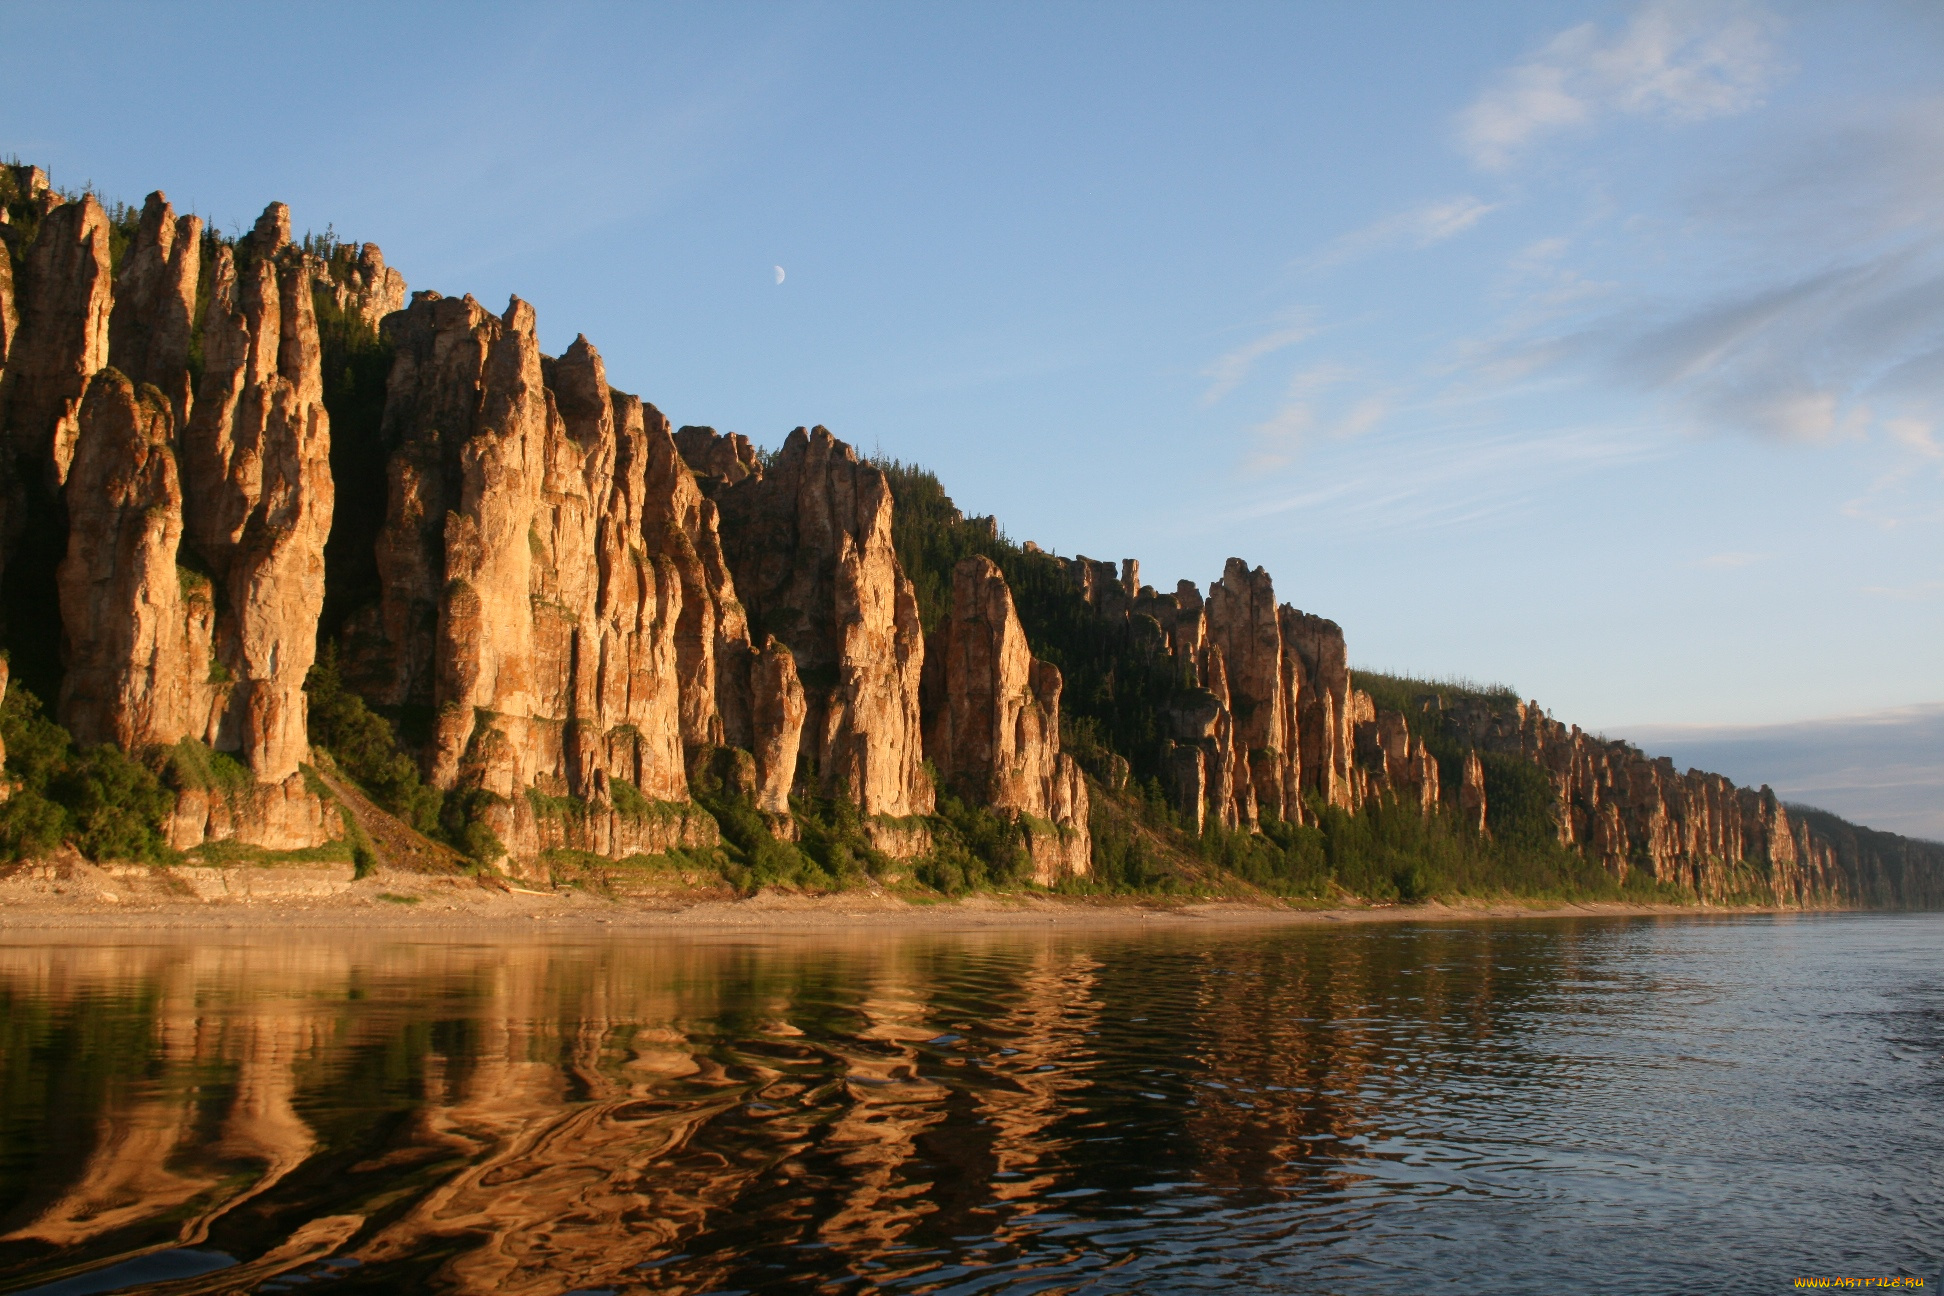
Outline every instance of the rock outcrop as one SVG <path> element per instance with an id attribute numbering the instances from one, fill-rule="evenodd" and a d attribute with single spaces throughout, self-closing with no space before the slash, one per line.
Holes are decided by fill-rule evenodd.
<path id="1" fill-rule="evenodd" d="M 313 657 L 332 493 L 318 344 L 300 258 L 288 245 L 287 213 L 274 205 L 246 245 L 241 270 L 225 247 L 202 328 L 205 369 L 200 400 L 191 398 L 189 366 L 202 257 L 200 220 L 175 216 L 163 194 L 151 194 L 115 276 L 106 214 L 90 195 L 69 203 L 48 194 L 16 288 L 20 325 L 8 347 L 3 377 L 9 561 L 46 562 L 64 646 L 57 711 L 82 743 L 113 742 L 133 752 L 190 739 L 239 755 L 255 786 L 217 792 L 215 809 L 180 808 L 172 834 L 178 847 L 231 836 L 273 848 L 310 847 L 337 835 L 338 826 L 298 773 L 308 753 L 302 685 Z M 31 603 L 41 596 L 30 575 L 10 582 Z M 211 801 L 206 789 L 185 789 L 184 800 Z"/>
<path id="2" fill-rule="evenodd" d="M 1469 829 L 1482 835 L 1487 833 L 1487 801 L 1483 765 L 1476 750 L 1468 750 L 1465 754 L 1457 799 L 1462 821 Z"/>
<path id="3" fill-rule="evenodd" d="M 1350 721 L 1351 681 L 1344 634 L 1336 622 L 1286 607 L 1278 615 L 1286 643 L 1293 653 L 1301 679 L 1298 726 L 1301 785 L 1323 804 L 1352 810 L 1357 803 L 1351 769 L 1353 745 Z"/>
<path id="4" fill-rule="evenodd" d="M 608 386 L 600 357 L 583 337 L 556 362 L 541 356 L 532 308 L 517 298 L 497 317 L 472 300 L 422 293 L 385 324 L 396 351 L 385 411 L 384 441 L 393 446 L 387 519 L 377 544 L 382 600 L 354 629 L 364 674 L 384 703 L 431 708 L 435 722 L 424 766 L 435 787 L 482 789 L 497 801 L 487 820 L 516 859 L 534 857 L 544 845 L 537 817 L 551 799 L 569 798 L 596 815 L 616 814 L 609 781 L 624 780 L 649 801 L 686 802 L 677 644 L 684 592 L 676 563 L 649 550 L 643 536 L 667 521 L 649 514 L 650 420 L 666 438 L 660 414 Z"/>
<path id="5" fill-rule="evenodd" d="M 221 690 L 212 651 L 215 608 L 208 579 L 179 565 L 183 496 L 173 449 L 172 415 L 167 397 L 152 385 L 139 389 L 113 368 L 93 375 L 83 403 L 68 485 L 68 550 L 58 574 L 67 666 L 58 707 L 59 718 L 83 747 L 108 742 L 130 751 L 207 736 Z"/>
<path id="6" fill-rule="evenodd" d="M 235 251 L 220 249 L 202 332 L 204 370 L 188 424 L 178 438 L 186 534 L 224 596 L 217 632 L 217 655 L 231 682 L 215 746 L 237 751 L 261 783 L 276 783 L 291 777 L 309 756 L 303 684 L 315 657 L 316 628 L 324 597 L 323 553 L 334 506 L 329 419 L 325 410 L 310 265 L 290 244 L 288 208 L 273 203 Z"/>
<path id="7" fill-rule="evenodd" d="M 18 235 L 12 228 L 10 215 L 4 205 L 0 205 L 0 372 L 4 372 L 8 352 L 18 325 L 11 250 Z M 0 403 L 0 412 L 5 408 Z"/>
<path id="8" fill-rule="evenodd" d="M 739 433 L 718 434 L 713 428 L 702 426 L 684 426 L 675 433 L 675 441 L 682 456 L 701 477 L 721 485 L 733 485 L 746 479 L 761 476 L 762 470 L 758 454 L 747 437 Z"/>
<path id="9" fill-rule="evenodd" d="M 381 249 L 376 244 L 365 242 L 354 251 L 350 245 L 340 245 L 331 261 L 316 260 L 311 263 L 314 287 L 329 294 L 337 311 L 358 318 L 366 327 L 377 330 L 386 316 L 405 308 L 407 284 L 401 273 L 385 264 Z"/>
<path id="10" fill-rule="evenodd" d="M 924 650 L 916 596 L 892 546 L 890 489 L 881 470 L 859 461 L 853 449 L 821 428 L 793 431 L 768 471 L 718 483 L 714 490 L 729 569 L 753 629 L 789 647 L 805 693 L 804 778 L 808 791 L 854 800 L 867 816 L 896 818 L 931 812 L 935 795 L 924 770 L 919 696 Z M 714 463 L 719 444 L 692 435 L 696 464 Z"/>
<path id="11" fill-rule="evenodd" d="M 803 728 L 808 713 L 805 696 L 791 650 L 769 635 L 750 666 L 750 709 L 754 735 L 755 799 L 758 810 L 780 818 L 790 814 L 789 798 L 796 776 Z"/>
<path id="12" fill-rule="evenodd" d="M 1060 751 L 1059 715 L 1062 680 L 1057 667 L 1032 657 L 1008 584 L 992 559 L 977 555 L 960 561 L 954 572 L 951 616 L 928 638 L 924 680 L 925 752 L 946 783 L 976 802 L 1020 816 L 1037 883 L 1051 885 L 1066 877 L 1086 876 L 1092 869 L 1088 795 L 1084 775 L 1072 757 Z"/>
<path id="13" fill-rule="evenodd" d="M 202 220 L 194 215 L 176 217 L 164 194 L 158 190 L 147 197 L 135 235 L 114 282 L 114 300 L 109 322 L 109 357 L 114 366 L 135 385 L 151 384 L 164 391 L 170 400 L 176 427 L 181 428 L 188 420 L 193 398 L 188 370 L 201 265 Z"/>
<path id="14" fill-rule="evenodd" d="M 672 563 L 682 586 L 682 607 L 676 630 L 681 742 L 691 764 L 708 748 L 725 745 L 751 750 L 755 747 L 753 652 L 747 619 L 723 554 L 716 504 L 704 494 L 665 418 L 651 408 L 647 487 L 651 504 L 643 536 L 649 552 Z M 783 773 L 785 798 L 795 765 Z M 781 676 L 772 675 L 770 683 L 782 688 Z M 769 714 L 780 722 L 781 710 Z"/>
<path id="15" fill-rule="evenodd" d="M 89 379 L 109 362 L 109 325 L 114 293 L 108 216 L 91 194 L 75 202 L 59 202 L 42 215 L 15 288 L 18 320 L 0 387 L 0 427 L 4 427 L 4 446 L 18 473 L 49 473 L 56 484 L 64 480 L 78 429 L 80 407 Z M 10 510 L 11 524 L 18 527 L 25 519 Z"/>
<path id="16" fill-rule="evenodd" d="M 1624 881 L 1635 869 L 1713 901 L 1754 894 L 1771 894 L 1778 903 L 1817 904 L 1833 902 L 1846 892 L 1845 878 L 1769 789 L 1741 789 L 1720 776 L 1696 770 L 1679 773 L 1667 758 L 1652 759 L 1624 742 L 1601 739 L 1550 718 L 1535 701 L 1501 708 L 1473 698 L 1446 706 L 1441 717 L 1445 729 L 1475 750 L 1515 756 L 1544 769 L 1558 799 L 1554 819 L 1560 843 L 1577 848 Z"/>
<path id="17" fill-rule="evenodd" d="M 1308 800 L 1354 810 L 1363 786 L 1356 776 L 1349 711 L 1351 687 L 1342 631 L 1333 623 L 1276 603 L 1270 574 L 1232 557 L 1205 598 L 1192 582 L 1181 581 L 1170 595 L 1139 585 L 1139 565 L 1131 558 L 1115 566 L 1082 557 L 1065 561 L 1069 583 L 1103 620 L 1155 656 L 1167 658 L 1191 683 L 1168 707 L 1165 721 L 1171 747 L 1165 759 L 1170 797 L 1197 831 L 1209 819 L 1229 829 L 1254 829 L 1265 815 L 1294 823 L 1309 821 Z"/>
<path id="18" fill-rule="evenodd" d="M 1420 737 L 1411 733 L 1403 713 L 1377 708 L 1369 694 L 1359 690 L 1352 693 L 1350 716 L 1357 762 L 1351 773 L 1358 802 L 1387 795 L 1396 795 L 1416 804 L 1427 815 L 1442 803 L 1440 768 Z"/>
<path id="19" fill-rule="evenodd" d="M 1232 807 L 1223 809 L 1226 822 L 1254 826 L 1264 812 L 1278 819 L 1301 819 L 1301 756 L 1298 726 L 1301 698 L 1301 677 L 1283 640 L 1281 619 L 1269 573 L 1231 558 L 1220 581 L 1211 584 L 1204 609 L 1208 653 L 1220 653 L 1232 724 L 1231 746 L 1225 760 Z"/>

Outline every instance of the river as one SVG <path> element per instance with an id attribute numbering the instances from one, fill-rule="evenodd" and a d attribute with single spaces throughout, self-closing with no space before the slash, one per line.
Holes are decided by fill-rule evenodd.
<path id="1" fill-rule="evenodd" d="M 0 1291 L 592 1293 L 869 1292 L 1785 1292 L 1801 1277 L 1940 1277 L 1944 1252 L 1944 914 L 1521 920 L 1199 930 L 477 937 L 372 933 L 96 937 L 82 946 L 11 930 L 0 950 Z"/>

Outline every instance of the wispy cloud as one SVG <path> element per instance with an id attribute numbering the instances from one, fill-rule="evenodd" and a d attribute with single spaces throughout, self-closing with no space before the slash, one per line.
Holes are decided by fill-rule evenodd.
<path id="1" fill-rule="evenodd" d="M 1488 432 L 1452 426 L 1441 436 L 1428 440 L 1419 428 L 1387 426 L 1371 433 L 1354 458 L 1334 461 L 1322 484 L 1265 489 L 1253 502 L 1224 517 L 1222 524 L 1298 512 L 1329 517 L 1331 533 L 1341 536 L 1444 529 L 1512 522 L 1572 480 L 1665 456 L 1666 444 L 1624 428 L 1555 429 L 1538 432 Z M 1318 437 L 1334 425 L 1313 418 L 1296 431 Z M 1258 443 L 1258 454 L 1272 453 L 1274 448 Z"/>
<path id="2" fill-rule="evenodd" d="M 1245 472 L 1255 474 L 1277 471 L 1293 461 L 1306 442 L 1321 435 L 1345 441 L 1365 434 L 1380 425 L 1390 409 L 1391 399 L 1385 394 L 1366 394 L 1346 402 L 1338 402 L 1328 411 L 1319 408 L 1319 399 L 1326 392 L 1352 381 L 1358 375 L 1347 366 L 1332 363 L 1301 370 L 1291 378 L 1279 408 L 1267 419 L 1249 429 L 1253 445 L 1241 464 Z"/>
<path id="3" fill-rule="evenodd" d="M 1221 356 L 1201 371 L 1201 376 L 1211 380 L 1202 397 L 1202 403 L 1209 406 L 1218 403 L 1247 379 L 1257 362 L 1268 356 L 1308 339 L 1319 331 L 1316 325 L 1305 320 L 1278 329 L 1255 339 Z"/>
<path id="4" fill-rule="evenodd" d="M 1923 480 L 1944 458 L 1936 430 L 1944 423 L 1944 172 L 1934 161 L 1944 147 L 1944 103 L 1930 100 L 1914 111 L 1834 124 L 1815 134 L 1795 133 L 1779 153 L 1747 160 L 1735 175 L 1714 179 L 1690 194 L 1679 237 L 1650 236 L 1651 253 L 1672 270 L 1654 295 L 1594 280 L 1572 264 L 1573 244 L 1554 238 L 1533 243 L 1509 266 L 1507 312 L 1491 336 L 1461 346 L 1458 360 L 1478 381 L 1507 382 L 1543 374 L 1594 376 L 1655 398 L 1679 426 L 1691 433 L 1737 432 L 1770 441 L 1816 444 L 1877 440 L 1904 456 L 1896 480 Z"/>
<path id="5" fill-rule="evenodd" d="M 1312 268 L 1324 268 L 1348 262 L 1389 247 L 1402 246 L 1424 249 L 1468 231 L 1504 204 L 1486 202 L 1472 195 L 1463 194 L 1432 201 L 1378 220 L 1369 225 L 1337 238 L 1323 252 L 1306 262 Z"/>
<path id="6" fill-rule="evenodd" d="M 1676 3 L 1660 0 L 1637 9 L 1623 30 L 1613 34 L 1592 22 L 1560 32 L 1530 59 L 1508 70 L 1459 116 L 1460 143 L 1476 164 L 1490 170 L 1505 170 L 1542 136 L 1591 125 L 1605 115 L 1619 114 L 1687 121 L 1742 112 L 1756 106 L 1783 70 L 1772 39 L 1776 23 L 1766 12 L 1747 4 Z"/>
<path id="7" fill-rule="evenodd" d="M 1944 369 L 1944 320 L 1934 304 L 1944 300 L 1944 241 L 1927 240 L 1851 264 L 1724 295 L 1655 320 L 1635 319 L 1630 336 L 1622 338 L 1603 328 L 1584 339 L 1596 345 L 1614 344 L 1610 359 L 1616 373 L 1650 391 L 1668 395 L 1702 430 L 1736 430 L 1782 441 L 1820 443 L 1864 437 L 1880 422 L 1890 437 L 1928 458 L 1938 453 L 1928 429 Z M 1615 320 L 1608 325 L 1627 332 L 1628 322 Z"/>
<path id="8" fill-rule="evenodd" d="M 1893 440 L 1924 458 L 1931 459 L 1944 458 L 1944 445 L 1937 440 L 1934 427 L 1928 420 L 1913 418 L 1899 418 L 1885 421 L 1885 430 Z"/>

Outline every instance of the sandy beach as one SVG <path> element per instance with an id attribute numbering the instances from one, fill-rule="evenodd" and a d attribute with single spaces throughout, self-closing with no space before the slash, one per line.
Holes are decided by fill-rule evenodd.
<path id="1" fill-rule="evenodd" d="M 1061 927 L 1070 928 L 1324 925 L 1350 923 L 1640 916 L 1730 916 L 1796 911 L 1768 907 L 1488 900 L 1388 905 L 1338 905 L 1159 896 L 1102 897 L 1025 894 L 932 898 L 878 889 L 855 889 L 820 896 L 767 889 L 741 898 L 724 888 L 676 887 L 620 899 L 572 887 L 543 891 L 503 879 L 383 871 L 358 880 L 343 866 L 217 869 L 95 865 L 72 859 L 57 863 L 19 865 L 0 880 L 0 933 L 13 940 L 35 933 L 219 931 L 257 931 L 268 928 L 431 930 L 465 928 L 523 932 L 582 929 L 788 931 L 855 929 L 934 931 Z"/>

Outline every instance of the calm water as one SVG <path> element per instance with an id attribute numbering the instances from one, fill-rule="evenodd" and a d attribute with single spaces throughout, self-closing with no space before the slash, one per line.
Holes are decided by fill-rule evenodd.
<path id="1" fill-rule="evenodd" d="M 665 1292 L 1783 1292 L 1800 1276 L 1940 1276 L 1944 1242 L 1944 915 L 1369 926 L 1260 932 L 534 939 L 486 942 L 383 936 L 57 946 L 10 934 L 0 952 L 0 1291 Z"/>

